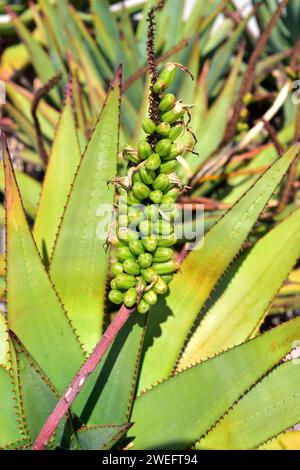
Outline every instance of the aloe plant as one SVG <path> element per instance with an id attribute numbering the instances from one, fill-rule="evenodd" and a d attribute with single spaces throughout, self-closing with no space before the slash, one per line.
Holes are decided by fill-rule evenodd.
<path id="1" fill-rule="evenodd" d="M 113 186 L 107 183 L 121 177 L 117 173 L 119 141 L 121 88 L 121 68 L 118 68 L 91 134 L 83 138 L 76 117 L 76 88 L 69 78 L 53 141 L 48 149 L 49 160 L 39 196 L 26 198 L 26 175 L 14 169 L 4 133 L 2 146 L 6 220 L 6 254 L 1 266 L 2 279 L 6 282 L 5 306 L 0 316 L 0 449 L 108 449 L 114 446 L 120 449 L 233 449 L 296 448 L 298 436 L 296 431 L 285 432 L 300 421 L 298 387 L 300 371 L 291 355 L 299 343 L 299 317 L 261 334 L 260 326 L 288 275 L 297 284 L 296 264 L 300 254 L 300 210 L 291 202 L 289 211 L 272 218 L 272 227 L 262 223 L 262 233 L 257 233 L 257 221 L 285 176 L 295 164 L 300 151 L 299 143 L 289 146 L 294 137 L 293 129 L 279 138 L 288 149 L 278 158 L 270 146 L 259 150 L 259 158 L 270 158 L 268 167 L 237 187 L 229 206 L 222 206 L 223 217 L 217 216 L 205 234 L 204 242 L 189 253 L 184 245 L 178 256 L 180 270 L 169 283 L 169 289 L 148 312 L 142 313 L 123 305 L 117 313 L 108 299 L 108 285 L 112 277 L 114 249 L 106 250 L 104 237 L 99 236 L 100 206 L 116 202 Z M 228 90 L 233 93 L 241 64 L 240 53 L 218 102 L 229 109 Z M 143 121 L 151 148 L 157 144 L 157 123 Z M 199 138 L 198 126 L 213 128 L 213 117 L 204 120 L 193 110 L 194 131 Z M 162 95 L 153 92 L 156 70 L 152 68 L 152 87 L 146 89 L 144 95 L 159 105 Z M 185 160 L 198 173 L 197 157 L 191 153 Z M 53 108 L 43 101 L 43 113 L 52 118 Z M 188 146 L 193 135 L 187 132 L 181 142 Z M 199 105 L 203 100 L 201 81 L 197 93 Z M 122 162 L 122 178 L 128 176 L 128 169 Z M 184 171 L 180 176 L 184 182 L 190 181 Z M 245 249 L 245 242 L 251 240 L 251 250 Z M 175 83 L 171 91 L 180 98 Z M 141 123 L 136 138 L 143 135 Z M 196 198 L 198 187 L 190 188 Z M 279 292 L 286 296 L 288 285 Z M 211 117 L 219 114 L 216 106 Z"/>

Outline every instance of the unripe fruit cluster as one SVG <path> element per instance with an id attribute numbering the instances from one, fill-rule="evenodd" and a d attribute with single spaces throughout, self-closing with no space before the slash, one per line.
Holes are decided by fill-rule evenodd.
<path id="1" fill-rule="evenodd" d="M 119 187 L 119 199 L 117 219 L 117 227 L 116 260 L 113 264 L 112 271 L 113 278 L 110 284 L 109 300 L 116 304 L 124 303 L 127 308 L 131 308 L 137 305 L 137 310 L 141 313 L 146 313 L 157 301 L 157 294 L 166 294 L 170 282 L 177 267 L 174 257 L 173 245 L 177 242 L 174 232 L 174 220 L 177 214 L 175 202 L 179 194 L 182 184 L 176 173 L 178 165 L 176 158 L 184 152 L 185 147 L 174 142 L 184 130 L 183 117 L 188 107 L 177 101 L 173 93 L 163 93 L 173 82 L 175 77 L 175 66 L 167 63 L 154 86 L 154 91 L 159 97 L 159 104 L 160 122 L 156 123 L 147 118 L 142 121 L 142 127 L 147 136 L 138 144 L 137 149 L 130 147 L 126 147 L 123 152 L 123 156 L 129 163 L 129 167 L 132 177 L 129 188 Z"/>

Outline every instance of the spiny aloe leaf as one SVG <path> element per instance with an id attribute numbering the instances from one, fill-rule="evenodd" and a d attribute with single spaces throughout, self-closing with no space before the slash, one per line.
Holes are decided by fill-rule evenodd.
<path id="1" fill-rule="evenodd" d="M 280 366 L 258 384 L 239 401 L 206 437 L 200 440 L 196 448 L 205 449 L 252 449 L 294 425 L 300 420 L 300 393 L 299 389 L 300 373 L 300 369 L 292 360 Z"/>
<path id="2" fill-rule="evenodd" d="M 0 311 L 0 366 L 8 370 L 9 370 L 10 366 L 9 357 L 9 346 L 8 331 L 7 322 L 2 311 Z"/>
<path id="3" fill-rule="evenodd" d="M 138 313 L 133 313 L 120 332 L 112 345 L 93 373 L 92 373 L 86 386 L 88 391 L 85 403 L 80 397 L 74 401 L 73 408 L 81 418 L 83 422 L 90 424 L 100 424 L 123 423 L 128 421 L 134 397 L 140 357 L 140 353 L 144 332 L 146 320 L 146 316 L 142 316 Z"/>
<path id="4" fill-rule="evenodd" d="M 20 398 L 21 408 L 26 420 L 26 428 L 32 442 L 34 442 L 44 423 L 54 408 L 58 400 L 59 396 L 47 378 L 42 373 L 33 360 L 13 336 L 11 339 L 13 346 L 13 353 L 15 356 L 14 374 L 18 383 Z M 65 418 L 60 424 L 56 431 L 56 435 L 51 439 L 50 446 L 60 442 L 62 433 L 65 425 Z"/>
<path id="5" fill-rule="evenodd" d="M 149 326 L 147 333 L 148 338 L 154 338 L 153 343 L 146 352 L 141 375 L 141 388 L 148 386 L 162 378 L 166 378 L 174 367 L 189 332 L 199 312 L 219 279 L 237 254 L 255 222 L 268 200 L 300 150 L 300 145 L 296 144 L 279 159 L 273 165 L 269 170 L 265 172 L 252 188 L 221 218 L 205 236 L 204 245 L 199 250 L 195 249 L 189 254 L 181 266 L 181 274 L 176 275 L 170 286 L 170 295 L 164 300 L 166 307 L 161 300 L 151 312 Z M 161 331 L 157 338 L 157 330 Z M 167 356 L 164 351 L 168 351 Z"/>
<path id="6" fill-rule="evenodd" d="M 143 394 L 135 400 L 133 411 L 130 421 L 134 423 L 127 436 L 133 439 L 131 443 L 133 449 L 184 449 L 189 447 L 212 427 L 224 414 L 230 406 L 293 348 L 293 344 L 299 336 L 300 317 L 282 325 L 252 340 L 177 374 Z"/>
<path id="7" fill-rule="evenodd" d="M 80 446 L 81 450 L 107 450 L 111 448 L 127 431 L 130 428 L 131 424 L 125 424 L 121 425 L 116 425 L 96 426 L 83 428 L 79 430 L 76 434 L 76 438 Z"/>
<path id="8" fill-rule="evenodd" d="M 101 211 L 106 210 L 102 217 L 111 215 L 114 193 L 112 185 L 107 186 L 107 182 L 115 177 L 116 171 L 119 118 L 119 106 L 121 75 L 121 69 L 119 69 L 105 104 L 90 140 L 87 146 L 74 180 L 55 245 L 50 270 L 51 276 L 61 298 L 86 350 L 90 352 L 101 336 L 104 304 L 105 284 L 108 265 L 108 255 L 105 251 L 104 243 L 107 234 L 96 233 L 99 222 L 97 215 L 101 216 Z"/>
<path id="9" fill-rule="evenodd" d="M 26 348 L 58 390 L 64 390 L 67 386 L 83 361 L 84 357 L 80 344 L 73 330 L 41 261 L 26 220 L 5 139 L 3 138 L 3 146 L 6 192 L 6 209 L 7 225 L 6 229 L 7 251 L 7 286 L 8 320 L 9 328 L 16 333 Z"/>
<path id="10" fill-rule="evenodd" d="M 179 368 L 198 361 L 215 354 L 224 349 L 241 343 L 252 335 L 260 324 L 269 305 L 300 255 L 300 208 L 261 239 L 256 244 L 240 268 L 224 293 L 209 311 L 187 345 L 179 364 Z"/>
<path id="11" fill-rule="evenodd" d="M 18 34 L 23 42 L 26 46 L 32 63 L 38 75 L 41 79 L 43 83 L 47 83 L 49 80 L 56 72 L 51 61 L 46 53 L 42 47 L 32 35 L 31 33 L 18 17 L 15 15 L 13 15 L 14 23 Z M 50 94 L 56 104 L 59 104 L 60 98 L 57 89 L 52 89 Z"/>
<path id="12" fill-rule="evenodd" d="M 273 439 L 265 444 L 261 445 L 258 449 L 259 450 L 300 450 L 300 431 L 288 431 L 286 432 L 281 434 L 277 437 Z"/>
<path id="13" fill-rule="evenodd" d="M 95 30 L 96 39 L 99 47 L 103 49 L 113 64 L 116 65 L 117 58 L 118 46 L 119 37 L 117 24 L 115 19 L 113 15 L 110 11 L 108 1 L 104 0 L 100 2 L 96 0 L 91 0 L 91 8 Z"/>
<path id="14" fill-rule="evenodd" d="M 19 170 L 16 170 L 15 173 L 18 185 L 19 186 L 26 213 L 28 214 L 30 218 L 34 219 L 37 209 L 40 194 L 41 190 L 41 184 L 33 178 L 23 172 Z M 1 164 L 0 169 L 0 191 L 4 192 L 5 186 L 5 182 L 3 166 Z"/>
<path id="15" fill-rule="evenodd" d="M 71 84 L 69 81 L 64 107 L 56 130 L 44 181 L 34 228 L 34 236 L 38 247 L 41 254 L 45 254 L 48 259 L 52 251 L 56 235 L 75 173 L 80 160 L 80 151 L 77 136 L 75 121 L 72 106 L 72 93 Z"/>

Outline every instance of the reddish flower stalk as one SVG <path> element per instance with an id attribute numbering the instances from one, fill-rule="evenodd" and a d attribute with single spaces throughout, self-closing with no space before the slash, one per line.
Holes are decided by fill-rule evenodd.
<path id="1" fill-rule="evenodd" d="M 128 309 L 123 305 L 107 329 L 91 354 L 81 368 L 66 391 L 62 396 L 42 428 L 32 448 L 34 450 L 43 450 L 52 436 L 61 420 L 68 411 L 72 403 L 82 389 L 91 373 L 92 373 L 103 357 L 105 353 L 113 342 L 116 336 L 130 316 L 134 309 Z"/>

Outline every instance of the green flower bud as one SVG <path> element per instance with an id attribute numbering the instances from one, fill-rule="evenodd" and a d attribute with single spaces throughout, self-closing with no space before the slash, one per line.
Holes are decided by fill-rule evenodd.
<path id="1" fill-rule="evenodd" d="M 112 279 L 110 283 L 110 288 L 113 290 L 117 290 L 117 287 L 115 279 Z"/>
<path id="2" fill-rule="evenodd" d="M 172 143 L 170 152 L 167 156 L 163 157 L 163 160 L 167 161 L 176 159 L 177 156 L 182 154 L 184 152 L 185 148 L 185 146 L 180 144 L 173 144 Z"/>
<path id="3" fill-rule="evenodd" d="M 129 191 L 128 195 L 127 196 L 127 204 L 130 205 L 139 205 L 141 203 L 140 199 L 136 198 L 132 191 Z M 135 183 L 138 184 L 144 184 L 142 183 Z"/>
<path id="4" fill-rule="evenodd" d="M 156 221 L 159 215 L 159 209 L 158 205 L 154 204 L 150 204 L 152 205 L 147 205 L 145 208 L 144 214 L 147 219 L 152 221 Z"/>
<path id="5" fill-rule="evenodd" d="M 119 291 L 114 289 L 109 292 L 108 297 L 110 301 L 111 302 L 115 304 L 123 304 L 124 294 Z"/>
<path id="6" fill-rule="evenodd" d="M 147 251 L 151 252 L 155 251 L 156 248 L 158 244 L 158 239 L 155 237 L 146 237 L 148 238 L 143 238 L 142 241 L 144 247 Z"/>
<path id="7" fill-rule="evenodd" d="M 131 275 L 135 275 L 133 276 L 140 274 L 140 267 L 136 261 L 131 259 L 128 259 L 124 261 L 123 266 L 124 272 Z"/>
<path id="8" fill-rule="evenodd" d="M 158 294 L 166 294 L 168 290 L 168 286 L 166 282 L 159 276 L 156 282 L 153 287 L 153 290 Z"/>
<path id="9" fill-rule="evenodd" d="M 137 282 L 135 276 L 123 273 L 122 273 L 115 277 L 116 284 L 118 289 L 123 290 L 127 290 L 132 287 L 135 287 L 136 283 Z"/>
<path id="10" fill-rule="evenodd" d="M 173 225 L 165 220 L 161 219 L 156 222 L 153 225 L 154 232 L 159 234 L 162 235 L 169 235 L 173 233 Z"/>
<path id="11" fill-rule="evenodd" d="M 157 295 L 155 291 L 153 290 L 148 290 L 143 296 L 143 300 L 145 301 L 151 306 L 155 305 L 157 302 Z"/>
<path id="12" fill-rule="evenodd" d="M 150 170 L 144 167 L 142 167 L 139 172 L 140 175 L 143 182 L 144 183 L 147 185 L 151 185 L 153 182 L 156 176 L 154 171 L 152 170 Z"/>
<path id="13" fill-rule="evenodd" d="M 181 124 L 177 124 L 173 126 L 172 125 L 169 135 L 170 140 L 174 141 L 175 140 L 179 137 L 184 130 L 184 126 Z"/>
<path id="14" fill-rule="evenodd" d="M 160 169 L 160 173 L 164 173 L 166 174 L 171 173 L 177 169 L 178 167 L 178 163 L 176 159 L 175 160 L 171 160 L 161 164 Z"/>
<path id="15" fill-rule="evenodd" d="M 154 190 L 159 190 L 163 192 L 169 189 L 169 179 L 167 175 L 165 174 L 159 174 L 154 181 L 152 186 Z"/>
<path id="16" fill-rule="evenodd" d="M 125 228 L 128 227 L 129 221 L 128 215 L 126 214 L 120 214 L 118 218 L 118 226 L 121 227 Z"/>
<path id="17" fill-rule="evenodd" d="M 156 271 L 151 267 L 145 269 L 141 269 L 141 274 L 144 280 L 148 283 L 152 283 L 157 276 L 157 275 Z"/>
<path id="18" fill-rule="evenodd" d="M 145 165 L 148 170 L 155 170 L 159 168 L 161 163 L 161 161 L 160 156 L 156 153 L 152 153 L 148 158 Z"/>
<path id="19" fill-rule="evenodd" d="M 142 182 L 142 179 L 139 173 L 139 172 L 135 173 L 134 172 L 132 179 L 133 183 L 138 183 Z"/>
<path id="20" fill-rule="evenodd" d="M 186 106 L 179 102 L 177 102 L 172 110 L 168 111 L 161 116 L 161 120 L 163 121 L 171 124 L 182 118 L 184 115 L 186 110 Z"/>
<path id="21" fill-rule="evenodd" d="M 174 205 L 174 199 L 172 197 L 168 196 L 165 194 L 162 199 L 161 204 L 168 206 L 170 205 Z"/>
<path id="22" fill-rule="evenodd" d="M 151 145 L 146 141 L 148 140 L 143 140 L 139 143 L 138 148 L 138 154 L 141 159 L 145 159 L 151 155 L 152 151 Z"/>
<path id="23" fill-rule="evenodd" d="M 158 78 L 166 83 L 166 87 L 170 87 L 174 82 L 176 73 L 176 65 L 172 63 L 167 63 L 163 69 Z"/>
<path id="24" fill-rule="evenodd" d="M 122 153 L 123 157 L 128 161 L 132 162 L 133 163 L 139 163 L 140 161 L 140 157 L 139 159 L 138 151 L 133 147 L 127 146 L 123 149 Z"/>
<path id="25" fill-rule="evenodd" d="M 173 249 L 165 247 L 158 247 L 155 251 L 153 255 L 153 260 L 155 263 L 159 263 L 168 261 L 172 259 L 173 255 Z"/>
<path id="26" fill-rule="evenodd" d="M 160 135 L 164 137 L 168 137 L 169 133 L 171 129 L 171 127 L 169 123 L 161 122 L 157 127 L 156 132 Z"/>
<path id="27" fill-rule="evenodd" d="M 137 293 L 135 288 L 132 288 L 128 289 L 124 296 L 124 303 L 127 308 L 131 308 L 136 304 L 137 300 Z"/>
<path id="28" fill-rule="evenodd" d="M 162 275 L 160 276 L 162 280 L 163 280 L 168 284 L 172 281 L 173 277 L 173 274 L 168 274 L 170 275 Z"/>
<path id="29" fill-rule="evenodd" d="M 160 190 L 155 190 L 150 193 L 149 198 L 154 204 L 160 204 L 162 200 L 163 194 Z"/>
<path id="30" fill-rule="evenodd" d="M 175 234 L 174 233 L 170 235 L 164 235 L 164 236 L 159 238 L 157 244 L 157 246 L 162 247 L 169 247 L 174 245 L 177 243 L 177 239 Z"/>
<path id="31" fill-rule="evenodd" d="M 159 94 L 160 94 L 167 88 L 167 84 L 164 80 L 158 79 L 155 83 L 153 87 L 153 89 L 154 93 Z"/>
<path id="32" fill-rule="evenodd" d="M 134 259 L 134 256 L 130 250 L 128 246 L 119 246 L 116 251 L 116 254 L 119 261 L 123 261 L 127 259 Z"/>
<path id="33" fill-rule="evenodd" d="M 149 190 L 148 186 L 143 183 L 135 183 L 132 188 L 133 193 L 135 198 L 139 199 L 137 200 L 142 200 L 148 198 L 150 193 L 150 188 Z"/>
<path id="34" fill-rule="evenodd" d="M 141 299 L 137 307 L 137 311 L 142 314 L 143 314 L 147 313 L 150 309 L 150 305 L 142 299 Z"/>
<path id="35" fill-rule="evenodd" d="M 144 219 L 144 215 L 143 211 L 134 206 L 130 206 L 128 212 L 128 218 L 129 224 L 136 226 L 137 226 L 140 221 Z"/>
<path id="36" fill-rule="evenodd" d="M 141 221 L 138 227 L 140 232 L 144 238 L 150 235 L 152 230 L 152 224 L 150 220 L 144 220 L 142 221 Z"/>
<path id="37" fill-rule="evenodd" d="M 153 269 L 160 275 L 166 274 L 170 274 L 176 271 L 177 266 L 173 260 L 169 260 L 171 261 L 168 261 L 160 263 L 153 263 Z"/>
<path id="38" fill-rule="evenodd" d="M 151 135 L 156 131 L 156 126 L 154 122 L 151 119 L 147 118 L 143 120 L 141 124 L 143 129 L 146 134 Z"/>
<path id="39" fill-rule="evenodd" d="M 163 139 L 159 141 L 158 141 L 155 147 L 155 152 L 161 156 L 161 157 L 165 156 L 169 154 L 171 150 L 171 145 L 172 143 L 170 139 Z"/>
<path id="40" fill-rule="evenodd" d="M 164 197 L 169 197 L 173 199 L 174 200 L 176 200 L 178 197 L 180 193 L 180 190 L 177 188 L 173 188 L 169 190 L 164 194 Z"/>
<path id="41" fill-rule="evenodd" d="M 134 240 L 139 238 L 139 235 L 137 231 L 130 228 L 125 228 L 121 227 L 118 231 L 118 236 L 119 240 L 124 241 L 127 243 L 131 242 L 130 241 L 130 240 Z"/>
<path id="42" fill-rule="evenodd" d="M 138 261 L 139 266 L 143 269 L 145 269 L 151 266 L 152 264 L 152 255 L 149 253 L 143 253 L 141 254 L 140 254 L 137 261 Z"/>
<path id="43" fill-rule="evenodd" d="M 117 262 L 115 262 L 112 267 L 112 274 L 116 276 L 121 273 L 123 272 L 123 265 L 121 263 Z"/>
<path id="44" fill-rule="evenodd" d="M 164 96 L 161 100 L 158 107 L 161 112 L 163 113 L 168 111 L 172 109 L 174 106 L 176 102 L 176 98 L 173 93 L 168 93 L 164 95 Z"/>
<path id="45" fill-rule="evenodd" d="M 143 253 L 144 253 L 145 249 L 141 240 L 133 240 L 129 242 L 129 246 L 130 250 L 133 254 L 137 256 Z"/>

